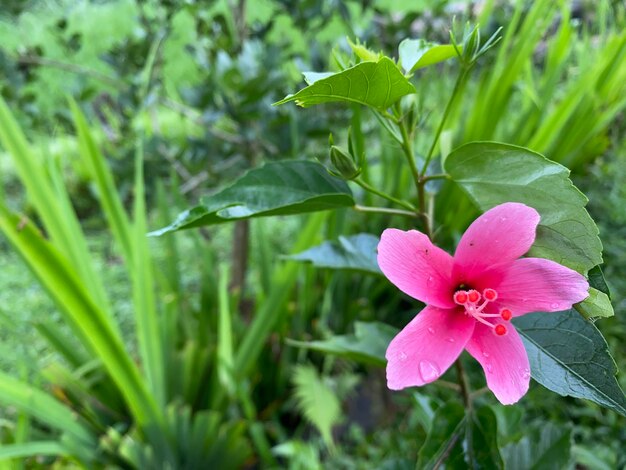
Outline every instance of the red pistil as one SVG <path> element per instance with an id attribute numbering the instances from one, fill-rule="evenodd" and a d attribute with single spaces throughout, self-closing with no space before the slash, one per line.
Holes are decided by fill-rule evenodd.
<path id="1" fill-rule="evenodd" d="M 504 308 L 500 311 L 500 315 L 503 320 L 508 321 L 512 318 L 512 314 L 511 310 L 507 309 L 508 308 Z"/>
<path id="2" fill-rule="evenodd" d="M 483 292 L 483 297 L 487 300 L 491 302 L 495 301 L 496 300 L 498 296 L 496 291 L 495 290 L 490 288 L 486 288 Z"/>
<path id="3" fill-rule="evenodd" d="M 486 288 L 481 295 L 478 291 L 472 289 L 468 291 L 463 290 L 459 290 L 454 293 L 453 298 L 455 303 L 464 307 L 466 315 L 469 315 L 479 322 L 491 328 L 497 336 L 501 336 L 507 334 L 507 327 L 501 324 L 493 324 L 486 320 L 486 318 L 501 318 L 508 322 L 512 317 L 512 311 L 507 308 L 502 308 L 499 313 L 484 313 L 485 308 L 490 302 L 494 302 L 498 297 L 496 289 Z M 481 298 L 484 301 L 479 305 Z"/>
<path id="4" fill-rule="evenodd" d="M 456 292 L 455 291 L 454 297 L 453 295 L 454 300 L 458 305 L 462 305 L 466 303 L 468 300 L 468 295 L 466 291 L 460 290 Z"/>
<path id="5" fill-rule="evenodd" d="M 481 297 L 479 292 L 475 290 L 471 290 L 467 293 L 469 302 L 474 303 L 478 302 L 479 301 Z"/>

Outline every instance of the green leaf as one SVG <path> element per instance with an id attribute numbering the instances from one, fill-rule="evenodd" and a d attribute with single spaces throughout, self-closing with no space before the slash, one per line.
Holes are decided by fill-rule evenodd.
<path id="1" fill-rule="evenodd" d="M 590 286 L 589 292 L 589 296 L 583 301 L 575 305 L 574 307 L 581 315 L 587 319 L 595 319 L 601 317 L 610 317 L 614 315 L 614 311 L 609 297 L 604 293 Z"/>
<path id="2" fill-rule="evenodd" d="M 47 393 L 24 382 L 15 379 L 0 371 L 0 403 L 9 407 L 14 407 L 50 426 L 65 433 L 86 448 L 96 448 L 97 441 L 82 418 L 77 417 L 73 410 Z"/>
<path id="3" fill-rule="evenodd" d="M 548 422 L 542 424 L 541 429 L 524 437 L 518 442 L 509 444 L 502 449 L 502 454 L 508 470 L 547 470 L 568 468 L 571 458 L 571 429 L 560 426 L 558 427 Z"/>
<path id="4" fill-rule="evenodd" d="M 67 455 L 68 451 L 60 443 L 53 441 L 40 441 L 38 442 L 29 442 L 21 444 L 3 444 L 0 448 L 0 462 L 5 460 L 19 458 L 34 457 L 46 455 L 61 456 Z"/>
<path id="5" fill-rule="evenodd" d="M 348 358 L 353 360 L 382 367 L 386 364 L 385 354 L 388 344 L 399 331 L 395 328 L 379 322 L 357 322 L 355 324 L 355 333 L 351 335 L 342 335 L 334 336 L 326 340 L 321 340 L 308 342 L 291 340 L 287 340 L 287 343 L 293 346 L 301 347 L 315 350 L 330 354 Z"/>
<path id="6" fill-rule="evenodd" d="M 308 86 L 276 103 L 278 105 L 294 101 L 300 106 L 305 107 L 322 103 L 342 101 L 347 102 L 354 102 L 381 110 L 387 109 L 404 95 L 416 93 L 415 88 L 402 73 L 391 59 L 384 57 L 376 62 L 362 62 L 352 67 L 327 77 L 318 79 Z"/>
<path id="7" fill-rule="evenodd" d="M 497 422 L 495 414 L 487 405 L 476 410 L 472 410 L 467 421 L 464 448 L 466 451 L 466 460 L 469 469 L 500 469 L 504 468 L 497 441 Z"/>
<path id="8" fill-rule="evenodd" d="M 448 464 L 445 468 L 456 468 L 455 463 L 461 468 L 465 467 L 463 459 L 463 437 L 465 430 L 465 425 L 466 421 L 464 407 L 459 403 L 455 402 L 451 402 L 437 410 L 432 421 L 432 425 L 425 441 L 419 451 L 418 458 L 417 468 L 426 470 L 440 468 L 444 463 Z"/>
<path id="9" fill-rule="evenodd" d="M 248 172 L 231 186 L 213 195 L 202 198 L 201 204 L 180 214 L 174 222 L 168 226 L 150 233 L 155 236 L 178 230 L 221 223 L 233 220 L 264 216 L 297 214 L 353 206 L 354 202 L 351 191 L 344 181 L 330 175 L 321 164 L 307 161 L 284 161 L 269 163 Z"/>
<path id="10" fill-rule="evenodd" d="M 422 469 L 455 468 L 486 469 L 503 469 L 503 464 L 497 444 L 497 421 L 494 413 L 489 407 L 485 406 L 475 410 L 469 410 L 467 414 L 463 406 L 456 402 L 451 402 L 440 408 L 436 412 L 427 438 L 419 452 L 417 468 Z"/>
<path id="11" fill-rule="evenodd" d="M 609 288 L 607 284 L 602 270 L 600 266 L 596 264 L 588 273 L 588 280 L 591 287 L 607 295 L 608 298 L 611 299 L 611 294 Z"/>
<path id="12" fill-rule="evenodd" d="M 381 274 L 377 261 L 377 256 L 376 249 L 379 241 L 379 237 L 364 233 L 346 237 L 340 236 L 338 241 L 327 241 L 317 246 L 300 253 L 289 256 L 288 259 L 300 261 L 307 261 L 312 263 L 315 267 L 337 269 L 347 269 L 358 270 L 377 274 Z"/>
<path id="13" fill-rule="evenodd" d="M 595 326 L 571 309 L 567 311 L 547 313 L 539 312 L 525 315 L 514 320 L 515 325 L 522 336 L 530 361 L 532 377 L 547 388 L 561 395 L 587 399 L 626 416 L 626 399 L 615 377 L 617 370 L 614 360 L 609 353 L 606 341 Z"/>
<path id="14" fill-rule="evenodd" d="M 333 447 L 332 428 L 341 421 L 341 408 L 340 403 L 334 391 L 325 383 L 312 366 L 304 365 L 300 365 L 295 368 L 293 379 L 296 388 L 295 393 L 299 406 L 306 419 L 314 425 L 318 430 L 327 446 Z"/>
<path id="15" fill-rule="evenodd" d="M 441 45 L 429 42 L 423 39 L 411 39 L 407 38 L 401 42 L 398 49 L 399 57 L 399 62 L 406 73 L 411 73 L 418 69 L 444 61 L 457 56 L 455 48 L 451 45 Z"/>
<path id="16" fill-rule="evenodd" d="M 505 202 L 521 202 L 537 209 L 541 216 L 541 221 L 538 227 L 536 240 L 528 255 L 554 260 L 583 274 L 602 262 L 602 245 L 598 236 L 598 229 L 584 207 L 588 200 L 569 180 L 569 170 L 526 148 L 493 142 L 473 142 L 455 149 L 446 159 L 445 168 L 452 178 L 470 197 L 479 208 L 483 211 Z"/>

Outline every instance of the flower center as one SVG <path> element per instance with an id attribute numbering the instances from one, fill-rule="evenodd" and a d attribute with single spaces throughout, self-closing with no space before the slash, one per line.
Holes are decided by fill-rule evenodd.
<path id="1" fill-rule="evenodd" d="M 488 304 L 497 300 L 499 294 L 493 289 L 487 288 L 483 290 L 482 296 L 478 291 L 473 289 L 469 290 L 457 290 L 454 294 L 453 298 L 455 303 L 464 307 L 466 314 L 471 316 L 478 321 L 491 328 L 497 336 L 504 336 L 507 332 L 506 326 L 500 323 L 494 325 L 485 319 L 488 318 L 500 318 L 506 321 L 510 321 L 512 314 L 511 310 L 507 308 L 503 308 L 497 313 L 487 313 L 484 311 Z M 484 301 L 480 304 L 481 299 Z"/>

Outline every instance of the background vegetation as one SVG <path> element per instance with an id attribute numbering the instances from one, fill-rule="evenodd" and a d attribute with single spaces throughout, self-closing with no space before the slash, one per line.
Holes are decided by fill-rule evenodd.
<path id="1" fill-rule="evenodd" d="M 626 364 L 623 340 L 626 330 L 626 141 L 626 11 L 621 1 L 462 2 L 370 0 L 240 1 L 6 1 L 0 8 L 0 108 L 0 124 L 3 237 L 0 242 L 0 451 L 8 469 L 75 465 L 132 468 L 200 468 L 208 462 L 227 462 L 235 468 L 412 468 L 437 454 L 432 423 L 455 411 L 445 408 L 457 392 L 436 384 L 402 393 L 388 392 L 380 364 L 357 357 L 336 356 L 297 346 L 297 342 L 353 336 L 360 322 L 380 322 L 402 328 L 420 307 L 397 293 L 384 278 L 357 270 L 329 270 L 287 260 L 287 256 L 343 235 L 379 232 L 399 221 L 398 217 L 343 209 L 307 215 L 261 218 L 147 238 L 144 233 L 167 226 L 175 216 L 264 162 L 291 159 L 328 162 L 328 135 L 347 148 L 349 123 L 355 153 L 368 156 L 363 174 L 396 195 L 410 192 L 410 174 L 401 161 L 401 150 L 366 108 L 330 104 L 306 110 L 272 104 L 302 87 L 301 70 L 338 70 L 351 54 L 350 40 L 395 56 L 399 42 L 409 36 L 447 44 L 451 28 L 460 38 L 466 19 L 480 24 L 484 38 L 503 27 L 503 39 L 464 76 L 454 60 L 421 70 L 414 77 L 418 130 L 414 147 L 423 163 L 442 114 L 449 113 L 438 147 L 443 156 L 463 142 L 497 140 L 529 147 L 572 169 L 572 180 L 589 198 L 588 210 L 599 226 L 604 246 L 604 270 L 616 316 L 597 321 L 619 368 Z M 626 418 L 590 402 L 554 394 L 533 381 L 529 394 L 515 407 L 498 406 L 488 393 L 477 398 L 496 414 L 499 450 L 506 468 L 572 468 L 609 469 L 625 467 Z M 453 184 L 431 181 L 426 192 L 438 195 L 433 209 L 437 226 L 447 227 L 437 242 L 450 249 L 477 211 Z M 468 364 L 472 389 L 480 392 L 485 382 L 477 365 Z M 355 185 L 354 194 L 365 207 L 381 201 Z M 455 86 L 464 88 L 447 110 L 443 109 Z M 53 247 L 38 243 L 37 228 L 43 230 Z M 382 346 L 362 331 L 371 350 Z M 30 238 L 14 249 L 22 230 Z M 435 174 L 441 165 L 436 158 L 431 165 Z M 44 259 L 48 269 L 33 269 Z M 26 223 L 10 209 L 33 220 Z"/>

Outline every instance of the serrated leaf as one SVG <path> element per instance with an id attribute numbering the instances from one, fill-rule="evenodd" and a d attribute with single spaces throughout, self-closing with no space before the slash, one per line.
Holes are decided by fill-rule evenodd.
<path id="1" fill-rule="evenodd" d="M 363 233 L 346 237 L 340 236 L 338 241 L 326 241 L 319 245 L 297 254 L 288 257 L 288 259 L 299 261 L 307 261 L 312 263 L 315 267 L 337 269 L 345 269 L 358 270 L 378 274 L 382 274 L 377 262 L 377 256 L 376 249 L 380 238 L 369 234 Z"/>
<path id="2" fill-rule="evenodd" d="M 318 79 L 308 86 L 276 103 L 278 105 L 294 101 L 300 106 L 305 107 L 323 103 L 340 101 L 357 103 L 381 110 L 387 109 L 404 95 L 416 93 L 415 88 L 402 73 L 391 59 L 384 57 L 376 62 L 362 62 L 352 67 L 327 77 Z M 309 72 L 308 77 L 312 77 Z"/>
<path id="3" fill-rule="evenodd" d="M 575 305 L 574 307 L 581 315 L 587 319 L 594 319 L 602 317 L 610 317 L 614 315 L 613 307 L 609 298 L 606 294 L 590 286 L 589 291 L 589 296 L 583 301 Z"/>
<path id="4" fill-rule="evenodd" d="M 312 366 L 304 365 L 300 365 L 295 368 L 293 379 L 295 387 L 295 395 L 300 409 L 307 420 L 317 428 L 327 446 L 333 447 L 332 430 L 333 426 L 339 423 L 341 419 L 341 408 L 339 400 L 333 390 L 325 383 Z"/>
<path id="5" fill-rule="evenodd" d="M 537 153 L 525 148 L 494 142 L 474 142 L 462 146 L 452 151 L 445 161 L 445 168 L 451 177 L 470 197 L 480 209 L 484 211 L 504 202 L 521 202 L 537 209 L 541 216 L 534 245 L 528 255 L 550 259 L 583 273 L 602 263 L 602 248 L 597 227 L 585 209 L 587 199 L 569 180 L 569 170 Z"/>
<path id="6" fill-rule="evenodd" d="M 411 73 L 418 69 L 444 61 L 457 56 L 455 48 L 451 45 L 442 45 L 429 42 L 423 39 L 410 39 L 406 38 L 401 42 L 398 49 L 400 64 L 406 73 Z"/>
<path id="7" fill-rule="evenodd" d="M 546 313 L 542 312 L 532 313 L 516 318 L 514 323 L 522 337 L 530 361 L 532 377 L 548 389 L 561 395 L 587 399 L 626 416 L 626 399 L 615 377 L 617 370 L 615 363 L 609 352 L 605 339 L 593 324 L 585 320 L 574 310 Z"/>
<path id="8" fill-rule="evenodd" d="M 307 342 L 301 341 L 287 340 L 288 344 L 294 346 L 307 348 L 351 359 L 360 362 L 374 365 L 382 367 L 386 365 L 385 353 L 388 345 L 393 338 L 399 331 L 395 328 L 379 322 L 357 322 L 355 324 L 355 333 L 351 335 L 340 335 L 332 337 L 326 340 L 322 340 Z"/>
<path id="9" fill-rule="evenodd" d="M 180 214 L 173 223 L 149 234 L 155 236 L 178 230 L 221 223 L 233 220 L 264 216 L 297 214 L 353 206 L 354 202 L 351 191 L 344 181 L 330 175 L 321 164 L 307 161 L 285 161 L 269 163 L 248 172 L 231 186 L 213 195 L 201 198 L 201 204 Z"/>
<path id="10" fill-rule="evenodd" d="M 548 422 L 542 424 L 541 430 L 533 433 L 529 436 L 525 436 L 519 441 L 505 446 L 502 451 L 507 470 L 547 470 L 568 468 L 571 458 L 571 429 L 556 426 Z"/>

